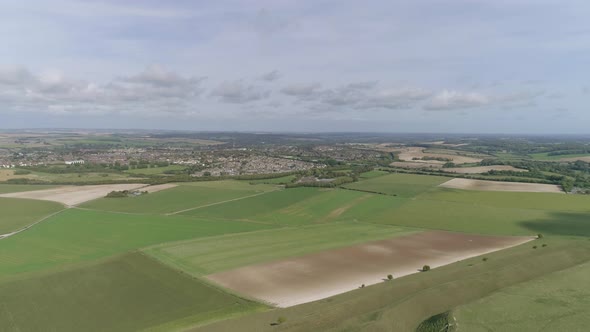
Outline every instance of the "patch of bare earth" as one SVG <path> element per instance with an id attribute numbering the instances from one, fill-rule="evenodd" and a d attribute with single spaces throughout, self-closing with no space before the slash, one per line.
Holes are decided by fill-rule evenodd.
<path id="1" fill-rule="evenodd" d="M 61 203 L 67 206 L 72 206 L 76 205 L 105 196 L 112 191 L 134 190 L 147 186 L 144 184 L 114 184 L 110 185 L 98 185 L 76 186 L 65 186 L 57 188 L 33 191 L 2 194 L 0 197 L 6 197 L 32 199 L 53 201 Z"/>
<path id="2" fill-rule="evenodd" d="M 565 161 L 569 162 L 582 161 L 590 163 L 590 156 L 585 156 L 583 157 L 562 158 L 558 160 L 560 161 Z"/>
<path id="3" fill-rule="evenodd" d="M 435 153 L 424 153 L 425 148 L 419 147 L 410 147 L 397 150 L 398 154 L 398 158 L 403 161 L 407 161 L 420 163 L 437 164 L 443 164 L 447 161 L 433 160 L 420 160 L 423 158 L 438 158 L 447 159 L 451 161 L 456 164 L 475 163 L 482 161 L 482 158 L 476 158 L 458 155 Z"/>
<path id="4" fill-rule="evenodd" d="M 396 278 L 418 272 L 423 265 L 428 265 L 433 268 L 521 244 L 534 239 L 530 237 L 507 237 L 474 235 L 437 231 L 428 231 L 390 239 L 372 242 L 278 261 L 247 266 L 210 275 L 206 277 L 219 285 L 248 296 L 281 307 L 287 307 L 322 299 L 358 288 L 363 284 L 368 285 L 383 282 L 390 273 Z"/>
<path id="5" fill-rule="evenodd" d="M 507 165 L 495 165 L 491 166 L 487 166 L 467 167 L 443 168 L 441 169 L 446 172 L 465 174 L 477 174 L 486 173 L 493 170 L 498 171 L 509 171 L 522 172 L 526 172 L 529 170 L 521 169 Z"/>
<path id="6" fill-rule="evenodd" d="M 146 191 L 149 193 L 153 193 L 164 190 L 176 187 L 178 185 L 174 184 L 161 184 L 159 185 L 153 185 L 141 188 L 142 191 Z"/>
<path id="7" fill-rule="evenodd" d="M 564 193 L 561 188 L 557 185 L 544 184 L 511 182 L 491 181 L 468 179 L 456 178 L 439 185 L 439 187 L 468 190 L 485 191 L 496 191 L 519 192 L 529 192 L 552 193 Z"/>

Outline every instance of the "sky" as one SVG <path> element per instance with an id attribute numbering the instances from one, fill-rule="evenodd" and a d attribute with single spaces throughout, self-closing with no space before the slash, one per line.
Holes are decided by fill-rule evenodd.
<path id="1" fill-rule="evenodd" d="M 362 1 L 334 0 L 150 1 L 0 0 L 0 128 L 114 128 L 255 131 L 343 132 L 527 133 L 532 134 L 567 133 L 588 134 L 590 121 L 590 3 L 586 0 L 468 0 Z"/>

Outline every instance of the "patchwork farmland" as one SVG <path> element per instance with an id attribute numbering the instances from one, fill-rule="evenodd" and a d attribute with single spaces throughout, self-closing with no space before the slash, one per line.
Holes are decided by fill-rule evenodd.
<path id="1" fill-rule="evenodd" d="M 0 233 L 21 232 L 0 241 L 0 331 L 38 331 L 46 327 L 61 331 L 132 331 L 139 330 L 242 331 L 378 330 L 394 326 L 400 331 L 412 331 L 431 316 L 447 312 L 468 326 L 478 314 L 494 319 L 487 306 L 507 300 L 496 292 L 522 283 L 534 289 L 536 276 L 545 275 L 549 284 L 590 260 L 590 197 L 553 192 L 487 191 L 481 187 L 458 188 L 445 186 L 449 177 L 371 171 L 360 175 L 360 181 L 333 188 L 284 188 L 285 179 L 246 181 L 229 180 L 180 183 L 151 188 L 144 185 L 124 184 L 150 194 L 105 199 L 108 190 L 89 187 L 41 187 L 21 185 L 0 185 L 2 212 Z M 433 270 L 420 272 L 426 264 Z M 64 201 L 64 192 L 73 197 Z M 571 283 L 574 291 L 581 283 Z"/>

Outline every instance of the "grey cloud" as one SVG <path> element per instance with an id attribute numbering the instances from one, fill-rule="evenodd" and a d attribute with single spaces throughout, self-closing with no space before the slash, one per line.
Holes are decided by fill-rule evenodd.
<path id="1" fill-rule="evenodd" d="M 193 103 L 202 91 L 201 84 L 203 79 L 191 77 L 187 78 L 154 66 L 136 75 L 117 78 L 106 84 L 97 84 L 73 79 L 66 77 L 59 71 L 50 71 L 37 75 L 32 75 L 25 69 L 6 71 L 0 71 L 0 82 L 11 82 L 11 89 L 0 89 L 0 104 L 17 111 L 46 112 L 53 114 L 67 114 L 74 113 L 95 114 L 118 113 L 141 113 L 146 115 L 169 112 L 183 113 L 194 110 Z"/>
<path id="2" fill-rule="evenodd" d="M 7 85 L 21 85 L 34 80 L 33 75 L 26 69 L 22 67 L 18 66 L 4 66 L 0 68 L 0 84 Z"/>
<path id="3" fill-rule="evenodd" d="M 273 70 L 273 71 L 266 73 L 261 76 L 260 77 L 261 80 L 269 82 L 275 81 L 281 78 L 282 77 L 281 73 L 277 70 Z"/>
<path id="4" fill-rule="evenodd" d="M 294 84 L 284 87 L 281 91 L 283 94 L 295 97 L 304 98 L 309 98 L 319 93 L 320 92 L 321 84 L 317 83 L 311 83 L 307 84 Z"/>
<path id="5" fill-rule="evenodd" d="M 246 103 L 263 99 L 268 98 L 270 94 L 270 92 L 261 89 L 252 85 L 248 84 L 241 80 L 235 81 L 224 81 L 211 92 L 211 95 L 219 97 L 221 101 L 228 103 Z"/>

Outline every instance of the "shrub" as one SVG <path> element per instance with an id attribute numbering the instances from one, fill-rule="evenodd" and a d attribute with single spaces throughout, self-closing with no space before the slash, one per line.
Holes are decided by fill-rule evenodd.
<path id="1" fill-rule="evenodd" d="M 282 316 L 278 317 L 277 322 L 277 324 L 280 324 L 278 325 L 285 323 L 287 319 L 285 318 L 287 317 Z"/>
<path id="2" fill-rule="evenodd" d="M 542 247 L 547 247 L 547 244 L 542 244 Z"/>
<path id="3" fill-rule="evenodd" d="M 482 260 L 483 261 L 485 262 L 489 259 L 487 257 L 483 257 Z"/>
<path id="4" fill-rule="evenodd" d="M 536 249 L 537 249 L 537 246 L 536 245 L 531 248 Z"/>
<path id="5" fill-rule="evenodd" d="M 424 265 L 422 269 L 423 272 L 426 272 L 430 270 L 430 266 L 428 265 Z"/>
<path id="6" fill-rule="evenodd" d="M 538 235 L 537 233 L 537 239 L 539 239 L 543 238 L 543 235 L 539 233 Z"/>
<path id="7" fill-rule="evenodd" d="M 388 280 L 393 280 L 393 276 L 390 274 L 388 274 L 387 277 Z"/>
<path id="8" fill-rule="evenodd" d="M 363 284 L 359 287 L 361 288 L 365 288 L 365 284 Z"/>

